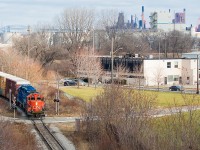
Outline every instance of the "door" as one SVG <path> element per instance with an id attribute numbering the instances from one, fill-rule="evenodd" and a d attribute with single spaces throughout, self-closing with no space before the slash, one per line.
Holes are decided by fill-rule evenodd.
<path id="1" fill-rule="evenodd" d="M 167 77 L 165 77 L 164 82 L 166 86 L 167 84 Z"/>

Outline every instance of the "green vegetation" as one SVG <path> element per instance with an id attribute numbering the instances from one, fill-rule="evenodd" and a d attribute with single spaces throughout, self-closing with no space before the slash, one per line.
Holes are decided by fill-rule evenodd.
<path id="1" fill-rule="evenodd" d="M 80 98 L 87 102 L 91 100 L 94 97 L 101 93 L 104 90 L 101 88 L 97 88 L 95 89 L 94 87 L 90 87 L 80 86 L 79 88 L 77 87 L 67 87 L 61 88 L 61 90 L 72 96 Z"/>
<path id="2" fill-rule="evenodd" d="M 174 106 L 176 103 L 176 106 L 183 106 L 189 104 L 187 103 L 191 103 L 191 99 L 193 104 L 198 104 L 200 99 L 200 95 L 191 94 L 187 94 L 174 92 L 159 92 L 151 91 L 147 91 L 147 93 L 153 93 L 157 95 L 157 105 L 163 107 Z"/>
<path id="3" fill-rule="evenodd" d="M 154 119 L 152 120 L 154 123 L 154 133 L 157 134 L 158 138 L 158 142 L 163 143 L 168 143 L 169 148 L 172 149 L 172 147 L 175 149 L 199 149 L 199 143 L 200 131 L 199 126 L 200 120 L 199 122 L 200 116 L 200 111 L 198 110 L 187 110 L 190 112 L 182 112 L 180 111 L 179 113 L 172 115 Z M 164 149 L 164 146 L 163 148 L 160 149 Z M 176 141 L 175 143 L 173 142 Z"/>
<path id="4" fill-rule="evenodd" d="M 187 100 L 188 98 L 188 102 L 192 99 L 195 104 L 197 104 L 199 99 L 200 99 L 200 95 L 190 94 L 185 94 L 174 92 L 164 92 L 148 91 L 144 91 L 150 94 L 154 94 L 157 95 L 157 106 L 164 107 L 168 107 L 172 105 L 176 104 L 176 106 L 182 106 L 187 105 Z M 68 94 L 73 96 L 76 97 L 83 99 L 83 100 L 88 102 L 89 101 L 94 97 L 101 93 L 104 90 L 101 88 L 96 88 L 96 89 L 93 87 L 78 87 L 80 88 L 74 87 L 64 87 L 60 90 L 62 90 Z"/>

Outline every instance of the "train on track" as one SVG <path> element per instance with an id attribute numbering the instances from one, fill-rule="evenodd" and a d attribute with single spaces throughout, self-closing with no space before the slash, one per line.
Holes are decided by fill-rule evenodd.
<path id="1" fill-rule="evenodd" d="M 20 107 L 26 112 L 27 116 L 40 117 L 45 116 L 44 110 L 45 108 L 45 103 L 44 98 L 30 83 L 30 81 L 17 77 L 13 75 L 2 72 L 0 72 L 0 95 L 8 99 L 14 104 L 15 104 Z"/>

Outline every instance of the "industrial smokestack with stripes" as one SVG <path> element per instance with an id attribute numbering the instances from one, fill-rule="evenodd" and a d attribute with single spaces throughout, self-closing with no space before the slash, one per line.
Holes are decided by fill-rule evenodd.
<path id="1" fill-rule="evenodd" d="M 142 6 L 142 29 L 145 29 L 145 25 L 144 12 L 144 6 Z"/>

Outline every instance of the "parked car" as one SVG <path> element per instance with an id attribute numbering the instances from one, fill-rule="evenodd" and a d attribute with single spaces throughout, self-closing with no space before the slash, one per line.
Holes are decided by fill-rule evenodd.
<path id="1" fill-rule="evenodd" d="M 78 84 L 73 80 L 67 79 L 69 80 L 64 81 L 64 86 L 74 86 Z"/>
<path id="2" fill-rule="evenodd" d="M 64 84 L 65 81 L 69 80 L 69 78 L 64 78 L 59 81 L 60 84 Z"/>
<path id="3" fill-rule="evenodd" d="M 184 91 L 184 87 L 183 86 L 175 85 L 177 86 L 173 86 L 169 87 L 169 90 L 172 91 Z"/>
<path id="4" fill-rule="evenodd" d="M 78 86 L 78 84 L 81 86 L 86 86 L 88 84 L 81 79 L 74 79 L 74 80 Z M 78 82 L 79 80 L 79 84 Z"/>

